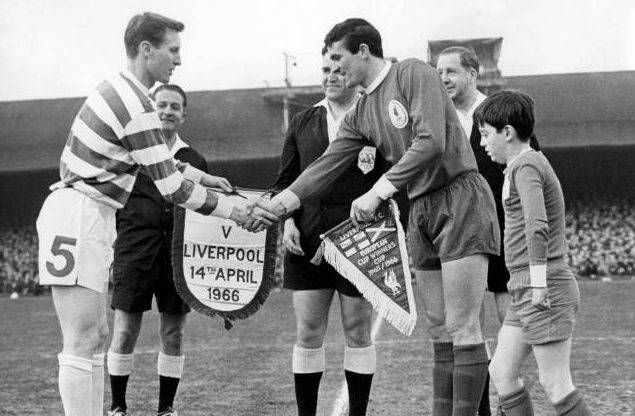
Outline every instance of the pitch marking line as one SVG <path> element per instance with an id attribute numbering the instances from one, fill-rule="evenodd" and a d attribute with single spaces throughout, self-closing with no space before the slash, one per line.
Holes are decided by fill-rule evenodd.
<path id="1" fill-rule="evenodd" d="M 339 393 L 335 402 L 331 416 L 339 416 L 344 415 L 344 412 L 348 403 L 348 396 L 346 380 L 344 380 L 340 389 Z M 380 315 L 376 315 L 376 317 L 372 325 L 371 334 L 371 342 L 374 343 L 377 335 L 381 327 L 383 320 Z"/>

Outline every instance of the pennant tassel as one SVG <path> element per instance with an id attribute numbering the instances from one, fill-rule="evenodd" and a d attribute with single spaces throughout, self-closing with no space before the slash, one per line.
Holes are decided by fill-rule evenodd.
<path id="1" fill-rule="evenodd" d="M 340 252 L 335 245 L 329 238 L 325 238 L 322 244 L 324 257 L 328 263 L 332 265 L 340 274 L 354 284 L 354 285 L 371 304 L 378 314 L 405 335 L 410 335 L 414 329 L 417 319 L 416 312 L 410 314 L 394 302 L 384 293 L 363 273 Z M 412 296 L 412 291 L 407 281 L 409 301 Z"/>

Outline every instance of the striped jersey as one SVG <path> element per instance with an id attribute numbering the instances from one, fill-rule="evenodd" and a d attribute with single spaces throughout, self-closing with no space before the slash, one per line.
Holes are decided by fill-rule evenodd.
<path id="1" fill-rule="evenodd" d="M 185 164 L 174 160 L 165 142 L 159 118 L 148 95 L 148 91 L 130 71 L 123 71 L 114 77 L 102 82 L 87 98 L 74 120 L 60 160 L 60 171 L 61 181 L 50 188 L 72 187 L 105 204 L 119 209 L 124 206 L 132 190 L 138 172 L 141 168 L 152 180 L 163 197 L 170 202 L 206 215 L 211 214 L 218 202 L 218 195 L 199 184 L 203 172 Z"/>

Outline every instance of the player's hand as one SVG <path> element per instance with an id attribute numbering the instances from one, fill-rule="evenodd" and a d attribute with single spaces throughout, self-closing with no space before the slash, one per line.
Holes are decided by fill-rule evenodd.
<path id="1" fill-rule="evenodd" d="M 278 221 L 278 217 L 268 211 L 268 201 L 262 198 L 249 199 L 245 205 L 246 212 L 249 218 L 242 226 L 247 230 L 251 232 L 257 232 L 261 231 Z"/>
<path id="2" fill-rule="evenodd" d="M 287 213 L 285 206 L 280 202 L 274 199 L 270 200 L 263 198 L 259 198 L 255 199 L 250 199 L 247 206 L 253 209 L 260 208 L 266 211 L 272 215 L 276 217 L 276 220 L 284 217 Z"/>
<path id="3" fill-rule="evenodd" d="M 363 195 L 354 200 L 351 206 L 350 215 L 350 219 L 357 228 L 362 223 L 370 221 L 374 218 L 375 212 L 382 201 L 375 191 L 371 189 Z"/>
<path id="4" fill-rule="evenodd" d="M 549 310 L 551 307 L 550 301 L 548 297 L 548 291 L 546 287 L 544 288 L 532 288 L 532 298 L 531 302 L 533 306 L 540 310 Z"/>
<path id="5" fill-rule="evenodd" d="M 290 217 L 285 222 L 284 226 L 283 239 L 283 243 L 286 249 L 292 253 L 296 255 L 303 256 L 305 254 L 300 244 L 300 232 L 295 223 L 294 219 Z"/>
<path id="6" fill-rule="evenodd" d="M 226 192 L 232 192 L 234 188 L 233 188 L 231 184 L 226 178 L 212 175 L 206 173 L 201 180 L 201 184 L 207 187 L 218 188 Z"/>

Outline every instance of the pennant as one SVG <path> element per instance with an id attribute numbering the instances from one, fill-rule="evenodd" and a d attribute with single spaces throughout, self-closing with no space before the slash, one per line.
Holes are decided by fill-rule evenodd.
<path id="1" fill-rule="evenodd" d="M 174 217 L 174 228 L 172 246 L 173 277 L 177 291 L 184 301 L 198 312 L 210 316 L 219 316 L 225 319 L 226 328 L 231 328 L 231 320 L 246 318 L 256 312 L 266 299 L 275 280 L 274 273 L 276 259 L 277 229 L 276 225 L 258 233 L 251 233 L 238 226 L 231 220 L 210 216 L 206 216 L 176 206 Z M 259 197 L 264 191 L 235 190 L 225 195 L 237 204 L 243 203 L 246 197 Z"/>
<path id="2" fill-rule="evenodd" d="M 323 240 L 320 250 L 326 261 L 334 267 L 343 277 L 352 282 L 378 313 L 398 330 L 409 336 L 414 329 L 417 319 L 416 306 L 413 293 L 404 232 L 399 220 L 398 206 L 392 199 L 380 206 L 374 220 L 357 228 L 349 219 L 320 236 Z"/>

